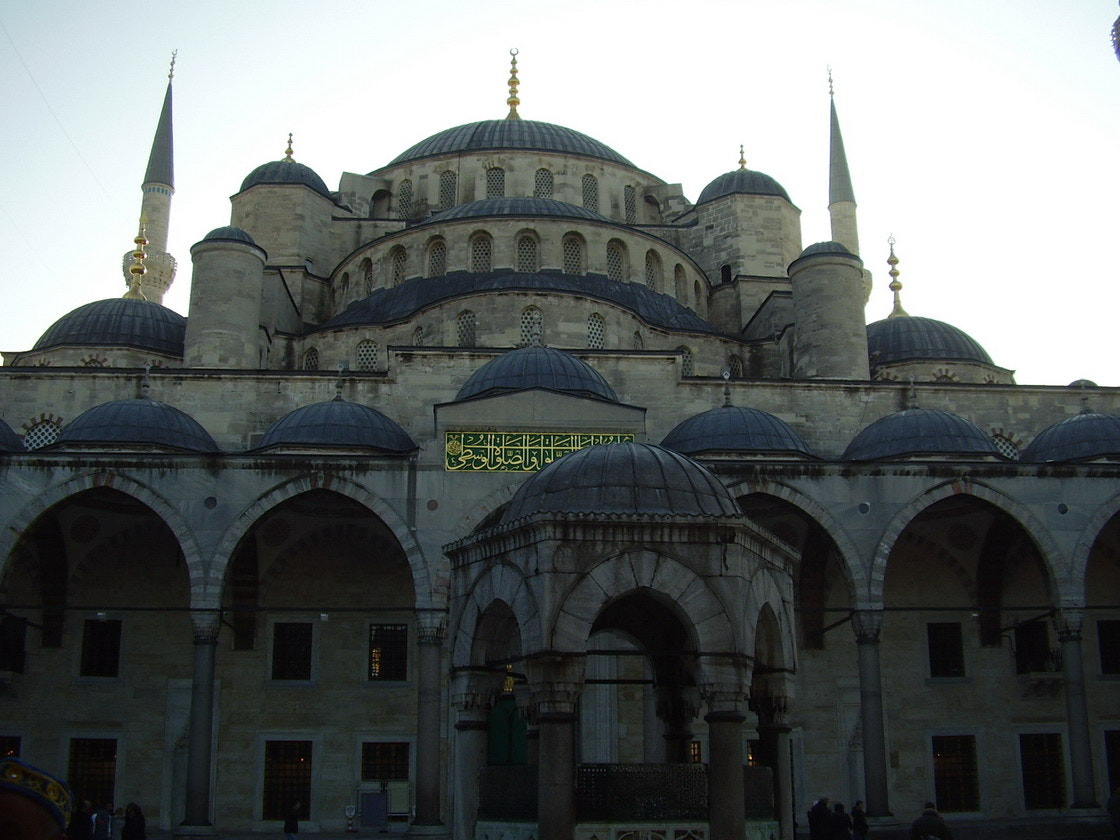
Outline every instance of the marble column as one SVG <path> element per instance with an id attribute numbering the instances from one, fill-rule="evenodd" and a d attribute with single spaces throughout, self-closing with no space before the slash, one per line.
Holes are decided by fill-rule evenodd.
<path id="1" fill-rule="evenodd" d="M 704 662 L 700 692 L 709 709 L 705 719 L 709 726 L 709 770 L 708 774 L 709 834 L 711 840 L 742 840 L 746 829 L 745 808 L 743 730 L 750 680 L 749 666 L 744 662 L 727 656 Z"/>
<path id="2" fill-rule="evenodd" d="M 211 774 L 216 650 L 220 628 L 220 613 L 215 610 L 193 612 L 191 616 L 193 635 L 193 671 L 188 744 L 185 809 L 183 823 L 172 832 L 177 837 L 216 836 L 216 830 L 210 820 L 211 802 Z"/>
<path id="3" fill-rule="evenodd" d="M 417 610 L 416 621 L 418 638 L 416 679 L 417 683 L 417 704 L 415 814 L 407 833 L 414 835 L 437 836 L 446 834 L 446 828 L 440 818 L 440 771 L 441 731 L 441 666 L 442 646 L 446 630 L 445 626 L 446 614 L 440 610 Z"/>
<path id="4" fill-rule="evenodd" d="M 538 840 L 572 840 L 576 822 L 575 805 L 575 743 L 576 704 L 583 684 L 586 660 L 582 654 L 536 656 L 527 662 L 527 671 L 535 712 L 533 716 L 539 732 L 538 791 Z"/>
<path id="5" fill-rule="evenodd" d="M 889 806 L 885 731 L 881 679 L 879 641 L 883 617 L 882 610 L 860 610 L 853 615 L 853 628 L 856 634 L 861 706 L 861 722 L 864 750 L 864 778 L 866 813 L 869 818 L 886 818 L 892 816 Z"/>
<path id="6" fill-rule="evenodd" d="M 752 703 L 759 718 L 758 729 L 765 762 L 772 768 L 774 776 L 774 803 L 778 819 L 781 840 L 795 840 L 792 795 L 792 767 L 790 755 L 790 709 L 792 697 L 775 691 L 776 686 L 770 685 L 763 679 L 765 689 L 762 695 L 752 697 Z"/>
<path id="7" fill-rule="evenodd" d="M 453 678 L 453 705 L 456 712 L 455 743 L 453 754 L 452 829 L 453 840 L 472 840 L 477 819 L 480 791 L 480 774 L 487 761 L 489 716 L 495 694 L 501 687 L 501 676 L 495 678 L 492 673 L 461 670 Z"/>
<path id="8" fill-rule="evenodd" d="M 1096 797 L 1091 751 L 1090 729 L 1085 687 L 1081 641 L 1083 614 L 1082 609 L 1064 608 L 1055 613 L 1054 621 L 1061 647 L 1073 792 L 1070 808 L 1094 809 L 1099 807 Z"/>

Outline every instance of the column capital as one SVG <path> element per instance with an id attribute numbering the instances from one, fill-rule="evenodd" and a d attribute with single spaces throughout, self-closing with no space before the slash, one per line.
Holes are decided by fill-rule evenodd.
<path id="1" fill-rule="evenodd" d="M 433 609 L 417 609 L 415 613 L 418 641 L 422 645 L 441 645 L 446 636 L 446 629 L 447 614 L 445 610 Z"/>
<path id="2" fill-rule="evenodd" d="M 547 719 L 575 713 L 577 701 L 582 690 L 586 665 L 586 656 L 582 654 L 541 654 L 526 659 L 526 670 L 531 692 L 531 701 L 536 713 L 535 720 Z"/>
<path id="3" fill-rule="evenodd" d="M 1059 640 L 1080 640 L 1084 621 L 1084 608 L 1079 607 L 1062 607 L 1054 612 L 1053 621 Z"/>
<path id="4" fill-rule="evenodd" d="M 216 643 L 220 632 L 221 622 L 221 614 L 219 610 L 192 610 L 191 617 L 193 637 L 195 644 L 211 644 Z"/>
<path id="5" fill-rule="evenodd" d="M 706 703 L 710 714 L 741 714 L 746 707 L 749 696 L 752 672 L 750 664 L 745 658 L 731 655 L 706 657 L 702 662 L 699 687 L 700 695 Z"/>
<path id="6" fill-rule="evenodd" d="M 881 609 L 874 610 L 855 610 L 852 615 L 852 624 L 858 644 L 878 643 L 883 621 L 884 614 Z"/>

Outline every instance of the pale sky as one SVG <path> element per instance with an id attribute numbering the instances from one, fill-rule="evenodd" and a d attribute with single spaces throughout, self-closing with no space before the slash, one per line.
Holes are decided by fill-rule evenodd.
<path id="1" fill-rule="evenodd" d="M 174 83 L 175 175 L 169 247 L 180 269 L 164 304 L 186 315 L 190 281 L 190 246 L 230 219 L 229 198 L 255 166 L 281 158 L 291 131 L 296 155 L 336 190 L 342 172 L 372 172 L 418 141 L 453 125 L 505 116 L 510 47 L 517 47 L 522 117 L 571 127 L 606 143 L 640 168 L 682 187 L 692 201 L 714 177 L 736 168 L 741 143 L 749 166 L 777 178 L 802 212 L 803 246 L 829 239 L 827 196 L 829 65 L 857 200 L 862 258 L 876 280 L 866 319 L 876 321 L 891 311 L 886 242 L 894 234 L 908 313 L 950 322 L 969 333 L 1023 384 L 1064 385 L 1080 377 L 1120 386 L 1117 346 L 1120 263 L 1113 254 L 1120 231 L 1120 67 L 1108 37 L 1119 11 L 1115 0 L 696 0 L 690 2 L 363 0 L 132 2 L 68 0 L 0 0 L 0 251 L 4 256 L 0 351 L 28 350 L 52 322 L 81 304 L 124 294 L 121 260 L 137 230 L 142 180 L 164 90 L 171 51 L 179 50 Z"/>

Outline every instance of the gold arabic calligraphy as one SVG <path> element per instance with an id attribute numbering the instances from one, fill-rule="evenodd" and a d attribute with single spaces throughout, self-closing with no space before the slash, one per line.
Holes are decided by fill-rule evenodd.
<path id="1" fill-rule="evenodd" d="M 445 434 L 445 468 L 450 471 L 537 471 L 563 455 L 592 445 L 621 442 L 632 442 L 635 437 L 633 433 L 561 433 L 473 432 L 449 431 Z"/>

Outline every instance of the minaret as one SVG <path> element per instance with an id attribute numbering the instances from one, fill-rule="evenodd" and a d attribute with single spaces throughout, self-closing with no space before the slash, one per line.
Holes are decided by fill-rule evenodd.
<path id="1" fill-rule="evenodd" d="M 148 240 L 146 267 L 141 289 L 146 299 L 156 303 L 162 303 L 163 296 L 174 280 L 177 262 L 167 251 L 171 201 L 174 191 L 173 141 L 172 118 L 172 82 L 176 55 L 173 51 L 168 78 L 168 83 L 142 186 L 141 223 L 145 230 Z M 124 256 L 123 266 L 126 282 L 131 282 L 130 267 L 132 263 L 132 251 Z"/>
<path id="2" fill-rule="evenodd" d="M 831 69 L 829 69 L 830 121 L 829 209 L 831 224 L 831 239 L 843 245 L 853 254 L 859 255 L 859 248 L 856 212 L 856 203 L 835 105 Z"/>

